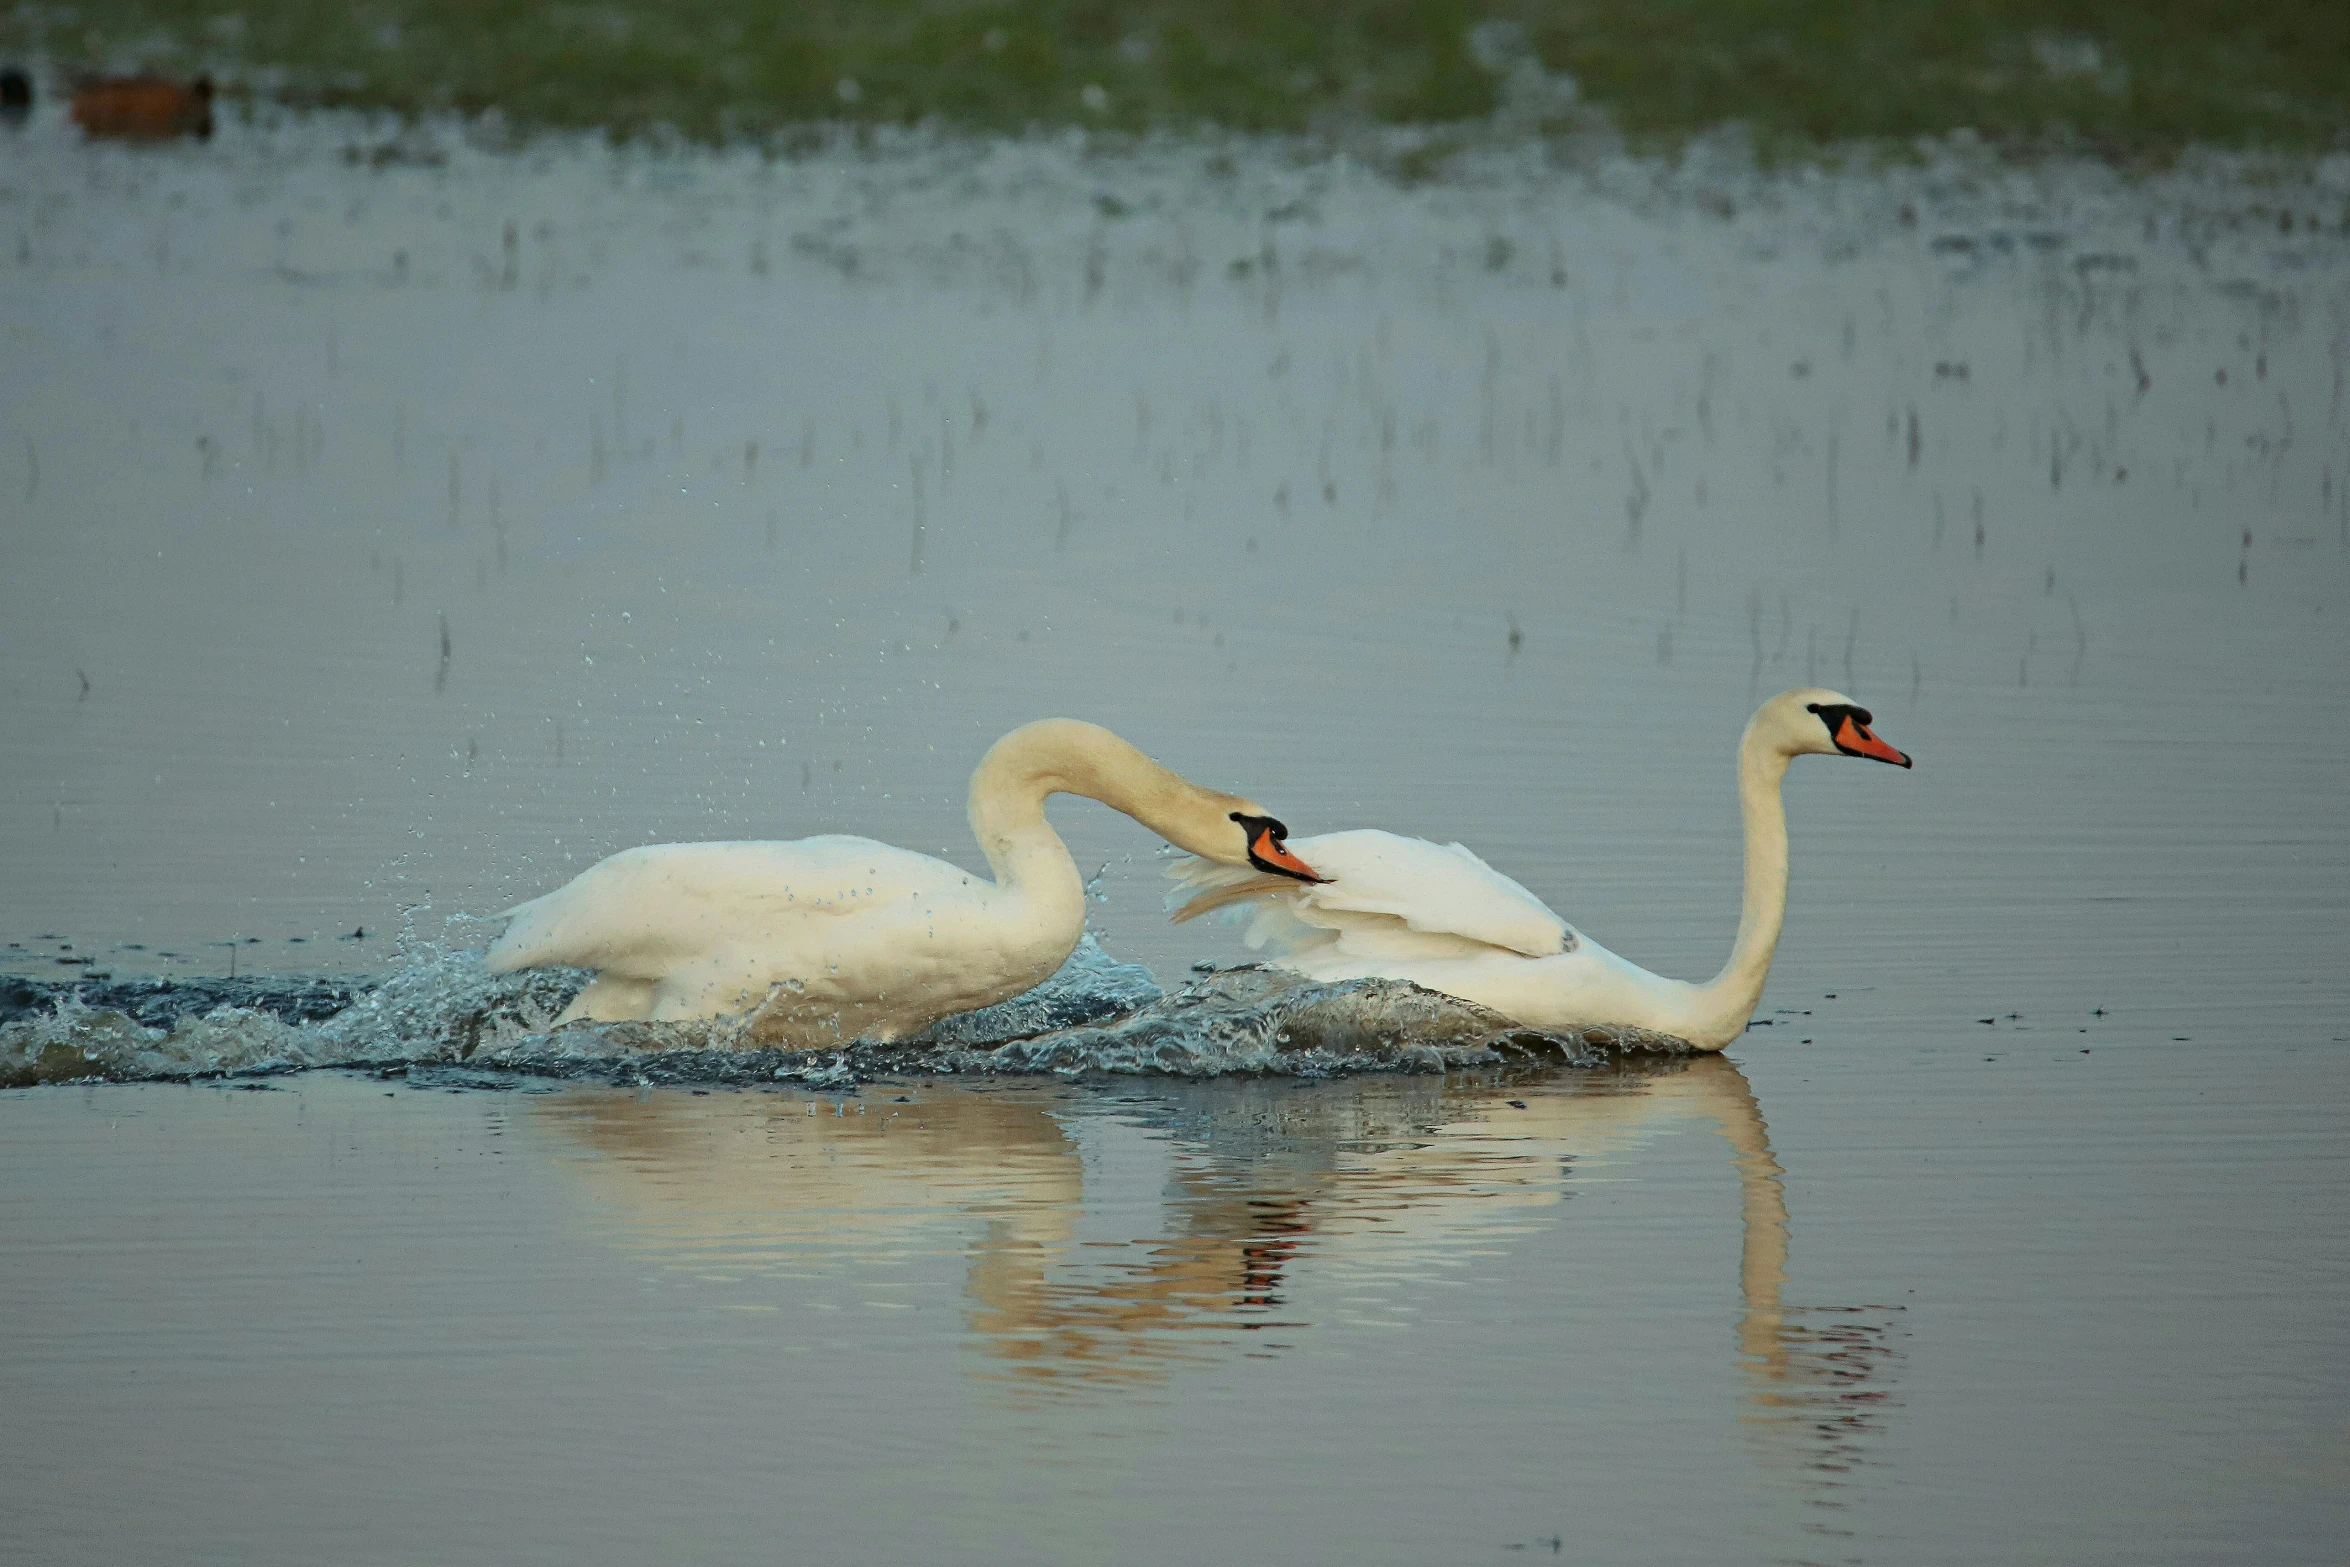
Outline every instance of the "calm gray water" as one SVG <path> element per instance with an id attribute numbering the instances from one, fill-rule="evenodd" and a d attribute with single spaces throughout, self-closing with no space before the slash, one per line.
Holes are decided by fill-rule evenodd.
<path id="1" fill-rule="evenodd" d="M 127 1076 L 361 1056 L 406 1071 L 0 1092 L 0 1559 L 55 1563 L 760 1560 L 1642 1562 L 2332 1562 L 2350 1528 L 2350 1133 L 2350 437 L 2350 164 L 2285 178 L 2214 164 L 2148 182 L 1966 161 L 1835 177 L 1493 151 L 1418 189 L 1275 146 L 906 146 L 800 160 L 470 148 L 454 135 L 323 119 L 161 152 L 82 147 L 48 122 L 7 138 L 0 177 L 0 955 L 14 976 L 398 975 L 404 1003 L 356 1026 L 225 1015 L 173 1036 L 81 1012 L 0 1024 L 12 1061 L 64 1042 Z M 418 1020 L 460 1010 L 477 919 L 635 842 L 855 830 L 971 863 L 962 781 L 997 733 L 1053 712 L 1100 720 L 1202 782 L 1249 791 L 1304 833 L 1365 824 L 1466 842 L 1611 947 L 1668 974 L 1710 974 L 1736 922 L 1730 747 L 1758 697 L 1804 682 L 1847 689 L 1919 768 L 1796 767 L 1791 920 L 1759 1026 L 1723 1060 L 1299 1075 L 1158 1076 L 1100 1052 L 1043 1073 L 645 1089 L 452 1069 Z M 1153 842 L 1112 812 L 1066 801 L 1055 815 L 1098 886 L 1101 948 L 1176 985 L 1192 961 L 1246 958 L 1230 932 L 1164 923 Z"/>

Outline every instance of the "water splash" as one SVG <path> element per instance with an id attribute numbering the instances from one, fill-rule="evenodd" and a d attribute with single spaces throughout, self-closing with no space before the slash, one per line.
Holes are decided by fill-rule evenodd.
<path id="1" fill-rule="evenodd" d="M 1559 1036 L 1520 1028 L 1485 1009 L 1401 983 L 1367 979 L 1327 985 L 1256 965 L 1210 972 L 1169 994 L 1142 967 L 1112 958 L 1088 935 L 1053 979 L 1009 1002 L 945 1020 L 911 1040 L 808 1051 L 757 1045 L 736 1020 L 554 1024 L 587 975 L 574 969 L 489 974 L 475 948 L 414 947 L 396 974 L 376 985 L 334 980 L 165 980 L 99 985 L 11 981 L 0 992 L 0 1088 L 69 1081 L 133 1081 L 269 1075 L 328 1068 L 360 1069 L 463 1086 L 513 1086 L 517 1074 L 636 1083 L 749 1083 L 788 1080 L 843 1087 L 882 1073 L 1323 1077 L 1358 1072 L 1440 1072 L 1534 1054 L 1592 1067 L 1628 1050 L 1686 1050 L 1678 1041 L 1612 1028 Z"/>

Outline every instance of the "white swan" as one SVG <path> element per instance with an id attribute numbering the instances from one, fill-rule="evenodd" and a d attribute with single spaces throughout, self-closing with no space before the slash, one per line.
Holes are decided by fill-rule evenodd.
<path id="1" fill-rule="evenodd" d="M 1834 691 L 1801 689 L 1766 700 L 1748 724 L 1739 750 L 1738 777 L 1745 836 L 1744 908 L 1731 958 L 1711 983 L 1693 984 L 1651 974 L 1576 932 L 1535 896 L 1457 843 L 1445 846 L 1368 829 L 1298 839 L 1291 847 L 1326 879 L 1305 886 L 1195 859 L 1171 866 L 1169 874 L 1198 892 L 1174 915 L 1178 922 L 1221 908 L 1247 920 L 1250 946 L 1271 949 L 1273 964 L 1325 981 L 1370 977 L 1398 979 L 1473 1001 L 1537 1028 L 1625 1026 L 1674 1037 L 1701 1049 L 1719 1050 L 1743 1031 L 1762 992 L 1784 917 L 1788 862 L 1781 784 L 1790 759 L 1802 754 L 1857 755 L 1909 768 L 1911 759 L 1873 735 L 1871 713 Z"/>
<path id="2" fill-rule="evenodd" d="M 1015 996 L 1049 977 L 1071 953 L 1084 930 L 1085 892 L 1074 862 L 1042 811 L 1049 794 L 1081 793 L 1128 814 L 1203 861 L 1311 881 L 1315 873 L 1284 846 L 1287 828 L 1249 800 L 1193 786 L 1102 727 L 1049 719 L 1012 731 L 990 749 L 971 778 L 968 815 L 996 879 L 992 882 L 946 862 L 862 837 L 830 835 L 788 841 L 650 845 L 613 854 L 556 891 L 506 911 L 512 922 L 485 956 L 492 972 L 561 964 L 598 971 L 559 1021 L 711 1018 L 751 1013 L 749 1034 L 762 1041 L 804 1045 L 904 1037 L 941 1018 Z"/>

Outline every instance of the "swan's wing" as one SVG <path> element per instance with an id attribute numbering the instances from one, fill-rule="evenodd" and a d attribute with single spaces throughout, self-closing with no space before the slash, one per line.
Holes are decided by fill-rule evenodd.
<path id="1" fill-rule="evenodd" d="M 652 845 L 624 851 L 599 862 L 559 889 L 505 911 L 511 923 L 486 954 L 486 966 L 497 972 L 553 964 L 626 970 L 641 964 L 659 966 L 704 948 L 730 931 L 744 934 L 778 917 L 859 913 L 912 892 L 939 893 L 972 877 L 947 863 L 859 836 L 829 835 L 785 842 L 756 841 Z"/>
<path id="2" fill-rule="evenodd" d="M 1195 859 L 1175 864 L 1168 874 L 1196 892 L 1176 915 L 1179 921 L 1221 908 L 1247 912 L 1251 944 L 1287 951 L 1330 940 L 1332 931 L 1347 945 L 1396 946 L 1405 931 L 1499 948 L 1536 958 L 1566 951 L 1569 935 L 1565 922 L 1524 887 L 1493 869 L 1461 844 L 1442 845 L 1367 829 L 1290 840 L 1288 847 L 1327 880 L 1317 886 Z"/>
<path id="3" fill-rule="evenodd" d="M 1365 828 L 1292 843 L 1291 847 L 1329 881 L 1306 888 L 1308 904 L 1323 911 L 1391 915 L 1416 931 L 1457 936 L 1533 956 L 1555 955 L 1565 949 L 1567 924 L 1521 884 L 1496 871 L 1460 843 L 1442 845 Z"/>

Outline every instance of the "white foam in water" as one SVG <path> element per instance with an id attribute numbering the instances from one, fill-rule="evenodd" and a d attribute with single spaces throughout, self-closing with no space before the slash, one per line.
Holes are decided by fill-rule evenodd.
<path id="1" fill-rule="evenodd" d="M 1608 1029 L 1569 1039 L 1520 1029 L 1484 1009 L 1403 984 L 1372 980 L 1325 985 L 1255 966 L 1213 972 L 1167 994 L 1143 967 L 1114 960 L 1089 934 L 1054 978 L 1017 999 L 941 1022 L 914 1041 L 795 1052 L 757 1044 L 739 1022 L 554 1024 L 586 975 L 565 969 L 494 975 L 481 969 L 479 949 L 418 946 L 392 977 L 321 1017 L 320 984 L 201 982 L 24 989 L 12 1004 L 22 1014 L 0 1024 L 0 1087 L 95 1079 L 126 1081 L 265 1075 L 328 1068 L 431 1072 L 449 1082 L 506 1085 L 515 1074 L 641 1082 L 851 1081 L 879 1072 L 1326 1076 L 1361 1071 L 1440 1071 L 1537 1051 L 1592 1066 L 1625 1049 L 1682 1049 L 1678 1042 Z"/>

